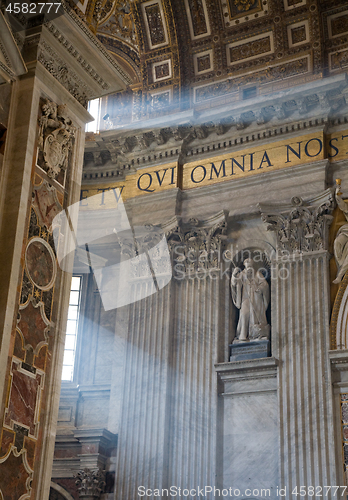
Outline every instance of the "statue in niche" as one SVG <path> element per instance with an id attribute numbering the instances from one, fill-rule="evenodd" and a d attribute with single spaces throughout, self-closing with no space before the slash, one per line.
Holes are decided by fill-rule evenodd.
<path id="1" fill-rule="evenodd" d="M 248 258 L 243 263 L 245 267 L 242 271 L 238 266 L 232 271 L 231 284 L 232 299 L 234 304 L 240 311 L 236 335 L 237 341 L 244 342 L 242 341 L 268 339 L 270 332 L 270 326 L 267 321 L 266 312 L 269 304 L 270 296 L 269 285 L 266 279 L 260 271 L 255 271 L 254 262 L 253 258 Z"/>
<path id="2" fill-rule="evenodd" d="M 336 237 L 334 241 L 334 254 L 338 270 L 336 278 L 332 283 L 339 284 L 342 280 L 344 275 L 348 269 L 348 224 L 344 224 L 338 231 Z M 342 199 L 341 184 L 341 179 L 336 179 L 336 183 L 335 196 L 337 204 L 343 213 L 348 222 L 348 204 Z"/>

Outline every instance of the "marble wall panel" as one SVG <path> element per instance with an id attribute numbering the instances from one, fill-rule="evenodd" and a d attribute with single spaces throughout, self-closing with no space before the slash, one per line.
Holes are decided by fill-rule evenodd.
<path id="1" fill-rule="evenodd" d="M 24 450 L 18 454 L 16 448 L 12 447 L 9 453 L 6 457 L 0 459 L 0 489 L 2 493 L 2 500 L 16 500 L 20 498 L 29 498 L 30 486 L 30 481 L 32 477 L 32 471 L 29 466 L 26 457 L 26 451 Z"/>
<path id="2" fill-rule="evenodd" d="M 247 488 L 256 489 L 271 489 L 271 496 L 275 495 L 276 487 L 279 483 L 279 455 L 278 428 L 279 422 L 276 390 L 262 393 L 242 394 L 237 395 L 224 397 L 223 448 L 223 488 L 239 488 L 242 492 Z"/>
<path id="3" fill-rule="evenodd" d="M 57 326 L 58 307 L 53 311 L 54 290 L 57 280 L 58 270 L 52 232 L 52 217 L 61 210 L 65 192 L 62 186 L 71 174 L 71 161 L 76 129 L 72 124 L 65 105 L 57 105 L 48 99 L 42 99 L 36 94 L 35 99 L 39 108 L 38 116 L 31 116 L 31 126 L 26 127 L 21 121 L 21 127 L 35 132 L 32 143 L 33 161 L 29 160 L 32 171 L 27 183 L 27 199 L 22 198 L 20 203 L 28 209 L 24 216 L 21 257 L 23 267 L 18 288 L 18 301 L 14 313 L 13 341 L 10 345 L 8 355 L 9 361 L 6 405 L 2 423 L 2 434 L 0 464 L 0 496 L 5 500 L 17 500 L 23 498 L 36 497 L 36 491 L 32 490 L 32 478 L 36 473 L 36 489 L 40 472 L 45 466 L 46 460 L 40 461 L 39 457 L 46 445 L 47 407 L 49 397 L 52 393 L 52 375 L 49 362 L 55 354 L 54 345 L 57 341 L 50 327 Z M 66 140 L 70 144 L 64 154 L 61 144 L 67 145 Z M 60 135 L 61 142 L 57 141 L 55 133 Z M 50 149 L 54 142 L 55 150 Z"/>
<path id="4" fill-rule="evenodd" d="M 13 429 L 14 422 L 20 424 L 29 429 L 29 434 L 34 437 L 37 437 L 38 423 L 38 410 L 43 382 L 43 374 L 33 373 L 22 368 L 15 360 L 12 364 L 11 377 L 11 383 L 8 404 L 5 413 L 5 425 Z"/>
<path id="5" fill-rule="evenodd" d="M 37 304 L 31 300 L 27 305 L 20 309 L 20 318 L 18 322 L 18 327 L 24 339 L 24 348 L 31 346 L 33 350 L 37 350 L 40 343 L 47 343 L 48 337 L 48 327 L 49 323 L 43 312 L 43 303 L 39 303 Z"/>

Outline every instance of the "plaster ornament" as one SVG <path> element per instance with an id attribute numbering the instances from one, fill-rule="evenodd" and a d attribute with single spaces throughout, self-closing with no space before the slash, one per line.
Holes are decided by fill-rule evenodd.
<path id="1" fill-rule="evenodd" d="M 268 307 L 270 298 L 269 286 L 266 280 L 260 271 L 255 270 L 253 259 L 249 258 L 244 261 L 244 271 L 237 267 L 232 271 L 231 284 L 232 299 L 234 304 L 240 311 L 239 319 L 236 333 L 237 341 L 242 341 L 268 339 L 270 332 L 270 326 L 267 321 L 266 316 L 266 311 Z"/>
<path id="2" fill-rule="evenodd" d="M 242 12 L 246 12 L 250 10 L 253 6 L 254 8 L 255 1 L 253 0 L 235 0 L 235 5 L 238 11 Z"/>
<path id="3" fill-rule="evenodd" d="M 86 500 L 95 500 L 99 499 L 104 491 L 105 485 L 105 472 L 99 469 L 93 470 L 86 468 L 78 472 L 75 477 L 76 481 L 75 482 L 77 486 L 79 498 L 82 498 Z"/>
<path id="4" fill-rule="evenodd" d="M 43 151 L 44 165 L 49 177 L 53 179 L 57 177 L 61 170 L 66 170 L 68 166 L 68 159 L 76 129 L 69 118 L 66 105 L 57 105 L 48 99 L 45 102 L 41 107 L 43 114 L 39 122 L 40 126 L 39 133 L 39 148 Z"/>
<path id="5" fill-rule="evenodd" d="M 338 270 L 337 275 L 333 283 L 338 284 L 342 281 L 343 277 L 348 269 L 348 224 L 344 224 L 338 231 L 336 237 L 334 241 L 334 254 Z M 336 179 L 336 183 L 335 196 L 337 204 L 343 213 L 348 222 L 348 204 L 342 199 L 341 184 L 341 179 Z"/>
<path id="6" fill-rule="evenodd" d="M 333 197 L 330 188 L 321 195 L 312 200 L 306 202 L 296 195 L 291 200 L 291 205 L 284 204 L 276 206 L 272 205 L 258 204 L 262 213 L 262 220 L 268 225 L 267 230 L 276 232 L 277 242 L 277 252 L 281 255 L 282 253 L 299 254 L 305 252 L 313 252 L 327 249 L 328 243 L 328 229 L 333 219 L 331 215 L 334 206 Z"/>

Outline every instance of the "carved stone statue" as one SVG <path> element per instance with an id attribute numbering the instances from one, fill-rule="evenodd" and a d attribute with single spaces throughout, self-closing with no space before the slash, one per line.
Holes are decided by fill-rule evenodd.
<path id="1" fill-rule="evenodd" d="M 333 282 L 337 284 L 341 282 L 345 273 L 347 272 L 348 268 L 348 224 L 344 224 L 338 231 L 334 243 L 334 253 L 338 270 L 336 278 Z M 348 204 L 342 198 L 342 194 L 340 190 L 341 179 L 336 179 L 336 183 L 335 196 L 338 207 L 342 210 L 347 221 L 348 221 Z"/>
<path id="2" fill-rule="evenodd" d="M 253 259 L 249 258 L 244 261 L 245 270 L 236 267 L 233 272 L 231 279 L 231 285 L 232 299 L 234 304 L 240 311 L 236 335 L 238 341 L 258 340 L 266 338 L 269 338 L 270 328 L 266 318 L 266 312 L 269 302 L 269 286 L 265 278 L 260 271 L 255 271 Z"/>
<path id="3" fill-rule="evenodd" d="M 66 105 L 57 105 L 48 99 L 45 102 L 42 106 L 42 115 L 39 121 L 40 128 L 39 133 L 39 148 L 43 151 L 44 163 L 44 167 L 49 177 L 55 179 L 62 169 L 66 170 L 68 166 L 68 155 L 72 147 L 72 143 L 76 129 L 72 124 Z"/>

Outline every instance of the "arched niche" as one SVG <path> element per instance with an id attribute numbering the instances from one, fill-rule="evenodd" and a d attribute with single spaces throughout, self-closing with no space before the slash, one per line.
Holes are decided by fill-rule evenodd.
<path id="1" fill-rule="evenodd" d="M 70 493 L 66 491 L 63 487 L 58 484 L 51 481 L 50 487 L 50 491 L 49 500 L 74 500 Z"/>
<path id="2" fill-rule="evenodd" d="M 266 279 L 269 286 L 270 298 L 266 313 L 266 317 L 268 325 L 271 325 L 271 295 L 272 291 L 271 282 L 271 258 L 276 255 L 272 251 L 273 247 L 265 242 L 257 242 L 257 246 L 255 245 L 246 247 L 234 254 L 232 258 L 231 269 L 231 276 L 234 269 L 237 267 L 243 270 L 244 268 L 244 260 L 251 258 L 254 262 L 254 268 L 256 272 L 260 272 L 264 277 Z M 234 307 L 232 316 L 233 330 L 233 334 L 236 334 L 236 331 L 240 312 Z"/>
<path id="3" fill-rule="evenodd" d="M 339 286 L 333 307 L 330 327 L 331 349 L 348 349 L 348 337 L 347 339 L 348 328 L 348 271 Z"/>

